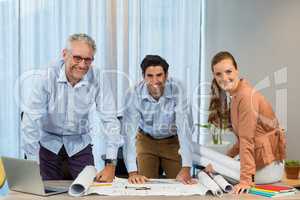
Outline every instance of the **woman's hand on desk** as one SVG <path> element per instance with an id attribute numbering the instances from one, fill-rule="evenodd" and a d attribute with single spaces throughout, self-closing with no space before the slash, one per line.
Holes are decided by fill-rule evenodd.
<path id="1" fill-rule="evenodd" d="M 249 188 L 250 190 L 251 186 L 251 185 L 244 183 L 240 183 L 236 185 L 235 185 L 231 193 L 235 194 L 237 195 L 248 191 Z"/>
<path id="2" fill-rule="evenodd" d="M 176 180 L 182 182 L 184 184 L 196 184 L 197 182 L 196 180 L 192 179 L 191 175 L 190 174 L 190 167 L 182 167 L 176 178 Z"/>
<path id="3" fill-rule="evenodd" d="M 130 172 L 129 175 L 128 182 L 132 184 L 144 184 L 147 180 L 148 182 L 148 178 L 144 176 L 140 175 L 136 172 Z"/>
<path id="4" fill-rule="evenodd" d="M 98 173 L 97 173 L 96 177 L 96 181 L 101 182 L 112 182 L 115 176 L 115 165 L 109 164 L 107 165 L 106 165 L 104 169 Z"/>

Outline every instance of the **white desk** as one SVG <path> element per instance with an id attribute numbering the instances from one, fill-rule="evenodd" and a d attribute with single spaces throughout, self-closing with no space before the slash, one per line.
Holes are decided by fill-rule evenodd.
<path id="1" fill-rule="evenodd" d="M 124 196 L 120 197 L 92 195 L 81 197 L 72 197 L 67 194 L 67 193 L 46 197 L 42 197 L 34 195 L 26 194 L 18 192 L 10 191 L 8 195 L 4 197 L 0 198 L 0 200 L 43 200 L 47 199 L 58 200 L 72 200 L 81 199 L 98 200 L 102 199 L 107 200 L 142 200 L 140 199 L 147 200 L 207 200 L 216 199 L 220 200 L 220 198 L 215 197 L 211 196 L 183 196 L 179 197 L 165 196 L 156 196 L 140 197 Z M 252 200 L 267 199 L 269 198 L 260 197 L 260 196 L 244 194 L 237 197 L 238 196 L 227 194 L 225 194 L 221 199 L 226 200 L 237 200 L 235 199 Z M 71 183 L 68 181 L 52 181 L 48 183 L 51 185 L 58 186 L 62 186 L 66 187 Z M 296 193 L 298 194 L 291 196 L 287 197 L 275 198 L 278 200 L 299 200 L 300 198 L 300 193 Z"/>

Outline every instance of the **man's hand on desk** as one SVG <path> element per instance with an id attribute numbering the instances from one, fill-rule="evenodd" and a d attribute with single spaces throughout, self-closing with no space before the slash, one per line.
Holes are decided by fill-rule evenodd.
<path id="1" fill-rule="evenodd" d="M 190 167 L 182 167 L 182 168 L 178 174 L 176 178 L 176 180 L 182 182 L 184 184 L 196 184 L 197 182 L 196 180 L 192 179 L 191 175 L 190 174 Z"/>
<path id="2" fill-rule="evenodd" d="M 106 165 L 104 169 L 98 173 L 97 173 L 96 177 L 96 181 L 101 182 L 112 182 L 115 176 L 115 167 L 116 169 L 115 165 L 111 164 L 107 164 L 109 165 Z"/>
<path id="3" fill-rule="evenodd" d="M 147 180 L 148 182 L 148 178 L 144 176 L 140 175 L 135 171 L 134 172 L 130 172 L 129 175 L 128 182 L 134 184 L 144 184 Z"/>

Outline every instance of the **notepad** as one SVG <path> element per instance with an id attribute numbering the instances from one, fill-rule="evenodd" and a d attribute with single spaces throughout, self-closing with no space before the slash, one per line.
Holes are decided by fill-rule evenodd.
<path id="1" fill-rule="evenodd" d="M 256 185 L 255 188 L 260 189 L 272 191 L 281 192 L 285 192 L 296 191 L 296 189 L 292 187 L 286 186 L 269 185 L 268 185 Z"/>
<path id="2" fill-rule="evenodd" d="M 256 186 L 251 188 L 249 191 L 250 194 L 253 194 L 262 196 L 271 198 L 275 197 L 279 197 L 293 195 L 295 194 L 296 190 L 295 188 L 287 186 L 267 185 L 256 185 Z"/>

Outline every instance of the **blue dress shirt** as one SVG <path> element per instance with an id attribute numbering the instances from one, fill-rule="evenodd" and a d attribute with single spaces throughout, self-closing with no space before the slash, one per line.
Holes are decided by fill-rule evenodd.
<path id="1" fill-rule="evenodd" d="M 157 101 L 149 94 L 145 80 L 136 85 L 134 89 L 129 92 L 126 97 L 124 111 L 122 127 L 122 132 L 125 136 L 124 155 L 125 162 L 128 172 L 137 171 L 136 158 L 135 138 L 138 128 L 139 128 L 148 133 L 154 138 L 160 139 L 169 137 L 177 134 L 179 139 L 180 147 L 180 151 L 182 159 L 182 166 L 192 167 L 192 148 L 191 141 L 192 143 L 193 121 L 191 107 L 187 100 L 184 90 L 180 83 L 171 78 L 166 81 L 163 95 Z"/>
<path id="2" fill-rule="evenodd" d="M 82 150 L 91 143 L 91 128 L 93 127 L 91 115 L 91 111 L 95 108 L 101 120 L 102 124 L 102 130 L 107 137 L 106 148 L 106 157 L 110 159 L 116 159 L 118 149 L 123 143 L 123 139 L 120 133 L 120 124 L 117 118 L 115 104 L 109 82 L 106 77 L 99 69 L 92 67 L 89 70 L 79 82 L 73 86 L 68 82 L 65 71 L 65 64 L 61 60 L 57 65 L 41 70 L 36 74 L 31 94 L 28 101 L 23 108 L 24 112 L 21 128 L 23 135 L 22 141 L 24 150 L 27 155 L 34 157 L 38 155 L 39 148 L 39 144 L 57 155 L 63 144 L 69 156 L 72 156 Z"/>

